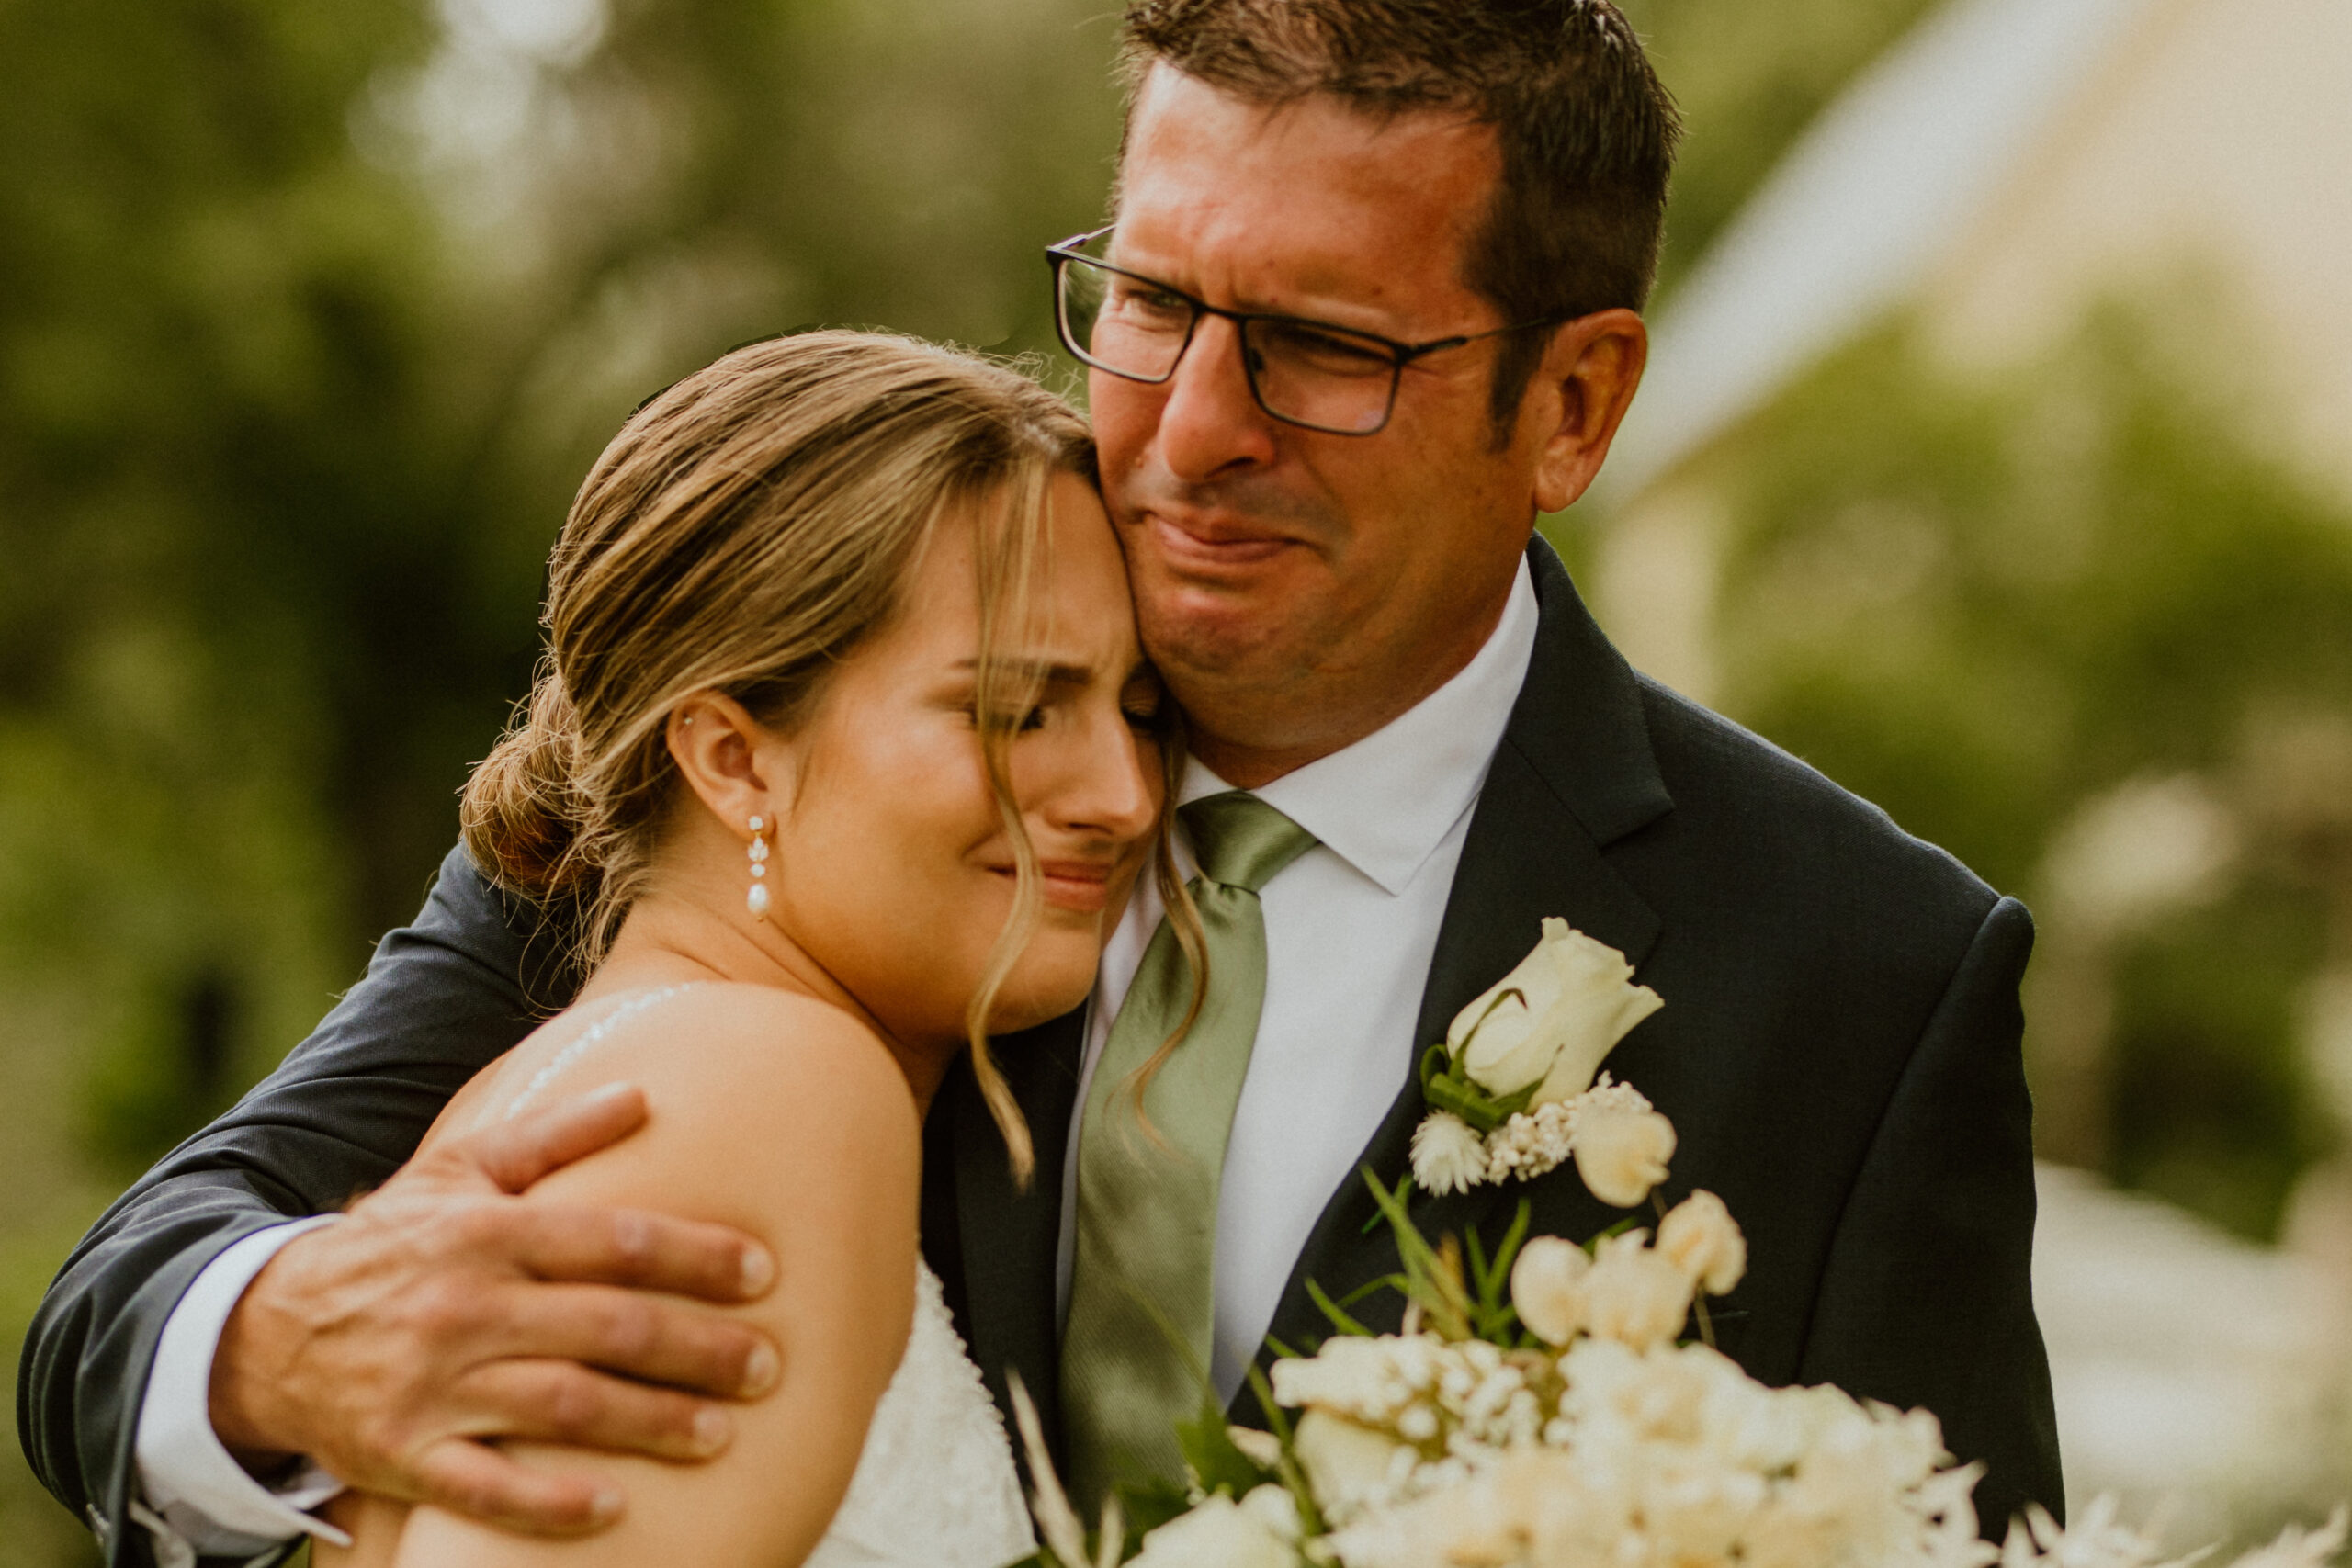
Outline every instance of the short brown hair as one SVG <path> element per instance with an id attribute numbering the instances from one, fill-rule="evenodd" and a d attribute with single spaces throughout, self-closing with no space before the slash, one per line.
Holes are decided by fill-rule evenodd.
<path id="1" fill-rule="evenodd" d="M 1054 475 L 1094 476 L 1091 437 L 1071 406 L 1011 367 L 896 334 L 823 331 L 739 348 L 647 401 L 607 446 L 579 491 L 552 554 L 545 621 L 548 645 L 531 695 L 463 792 L 464 842 L 478 867 L 503 889 L 581 908 L 576 961 L 592 968 L 650 878 L 670 808 L 683 788 L 664 739 L 669 713 L 690 694 L 712 690 L 735 698 L 763 722 L 788 731 L 808 719 L 841 661 L 890 620 L 925 541 L 947 513 L 971 508 L 979 525 L 980 709 L 1013 711 L 988 689 L 1007 678 L 989 652 L 1027 617 L 1025 598 L 1046 538 L 1046 508 Z M 984 1027 L 995 998 L 1034 930 L 1040 879 L 1006 769 L 1010 730 L 984 725 L 980 740 L 989 782 L 1017 853 L 1019 895 L 967 1017 L 975 1074 L 1024 1181 L 1033 1159 L 1025 1124 L 989 1053 Z M 1159 870 L 1164 889 L 1173 877 L 1163 831 Z"/>
<path id="2" fill-rule="evenodd" d="M 1503 166 L 1492 204 L 1464 261 L 1465 282 L 1511 322 L 1564 321 L 1610 308 L 1640 309 L 1653 282 L 1679 118 L 1629 24 L 1607 0 L 1133 0 L 1124 19 L 1130 94 L 1156 62 L 1252 102 L 1277 105 L 1324 93 L 1376 117 L 1427 110 L 1458 113 L 1495 128 Z M 1513 418 L 1545 340 L 1532 333 L 1511 337 L 1497 363 L 1493 408 L 1498 431 Z"/>

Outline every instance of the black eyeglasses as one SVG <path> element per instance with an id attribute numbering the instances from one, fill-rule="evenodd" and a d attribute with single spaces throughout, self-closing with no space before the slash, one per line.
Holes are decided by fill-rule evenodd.
<path id="1" fill-rule="evenodd" d="M 1056 282 L 1057 331 L 1068 352 L 1089 366 L 1148 385 L 1170 379 L 1204 314 L 1230 321 L 1238 332 L 1247 381 L 1259 406 L 1275 420 L 1330 434 L 1371 435 L 1384 429 L 1391 415 L 1403 368 L 1419 358 L 1487 338 L 1557 323 L 1544 320 L 1410 344 L 1357 330 L 1286 315 L 1224 310 L 1170 286 L 1083 253 L 1112 231 L 1106 227 L 1046 247 Z"/>

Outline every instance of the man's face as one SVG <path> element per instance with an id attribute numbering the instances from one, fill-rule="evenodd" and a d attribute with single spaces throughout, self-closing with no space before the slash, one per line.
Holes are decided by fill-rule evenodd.
<path id="1" fill-rule="evenodd" d="M 1406 367 L 1388 427 L 1371 437 L 1319 434 L 1271 419 L 1250 396 L 1232 323 L 1205 316 L 1173 378 L 1155 387 L 1093 371 L 1090 392 L 1107 500 L 1126 554 L 1144 644 L 1186 710 L 1204 760 L 1278 773 L 1378 728 L 1454 673 L 1486 639 L 1501 610 L 1534 514 L 1535 420 L 1524 417 L 1499 450 L 1489 417 L 1496 339 L 1436 353 Z M 1224 308 L 1299 315 L 1415 343 L 1508 326 L 1461 278 L 1464 250 L 1484 212 L 1500 167 L 1493 132 L 1448 115 L 1408 115 L 1378 121 L 1321 96 L 1270 111 L 1161 66 L 1147 81 L 1131 118 L 1113 260 Z"/>

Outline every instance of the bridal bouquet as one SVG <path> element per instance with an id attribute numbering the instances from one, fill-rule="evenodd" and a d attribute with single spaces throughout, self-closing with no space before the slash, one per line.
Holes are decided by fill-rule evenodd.
<path id="1" fill-rule="evenodd" d="M 1228 1427 L 1212 1395 L 1180 1433 L 1189 1472 L 1184 1489 L 1111 1501 L 1090 1532 L 1057 1483 L 1024 1394 L 1015 1394 L 1032 1463 L 1042 1568 L 2154 1568 L 2161 1553 L 2101 1500 L 2068 1529 L 2036 1510 L 1997 1550 L 1981 1540 L 1971 1494 L 1980 1471 L 1951 1464 L 1935 1416 L 1857 1401 L 1834 1387 L 1768 1389 L 1712 1347 L 1704 1300 L 1734 1288 L 1747 1268 L 1746 1240 L 1723 1202 L 1702 1190 L 1660 1214 L 1654 1232 L 1627 1221 L 1588 1244 L 1529 1235 L 1529 1205 L 1490 1257 L 1475 1235 L 1430 1244 L 1407 1215 L 1408 1179 L 1391 1189 L 1365 1176 L 1398 1245 L 1400 1271 L 1374 1285 L 1408 1298 L 1402 1333 L 1375 1336 L 1317 1292 L 1336 1332 L 1312 1355 L 1285 1356 L 1253 1378 L 1269 1430 Z M 1432 1111 L 1414 1156 L 1425 1189 L 1504 1179 L 1573 1156 L 1595 1194 L 1622 1208 L 1650 1201 L 1674 1145 L 1671 1126 L 1627 1087 L 1592 1082 L 1600 1058 L 1658 999 L 1637 987 L 1616 953 L 1549 920 L 1544 944 L 1494 991 L 1474 1002 L 1422 1071 Z M 2343 1511 L 2324 1530 L 2289 1532 L 2234 1568 L 2324 1568 L 2346 1544 Z M 1506 1037 L 1481 1044 L 1479 1032 L 1500 1022 Z"/>

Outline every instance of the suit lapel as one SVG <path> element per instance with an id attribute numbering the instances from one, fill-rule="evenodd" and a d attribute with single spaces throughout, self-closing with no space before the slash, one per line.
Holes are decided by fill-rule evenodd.
<path id="1" fill-rule="evenodd" d="M 1455 1012 L 1519 962 L 1536 942 L 1544 917 L 1555 916 L 1622 951 L 1637 966 L 1659 935 L 1657 916 L 1605 861 L 1602 849 L 1672 807 L 1656 769 L 1634 675 L 1590 619 L 1555 554 L 1539 537 L 1529 551 L 1541 612 L 1528 674 L 1473 814 L 1413 1032 L 1414 1054 L 1441 1038 Z M 1297 1348 L 1323 1337 L 1329 1326 L 1306 1291 L 1309 1278 L 1335 1297 L 1394 1270 L 1396 1251 L 1360 1177 L 1331 1196 L 1294 1269 L 1271 1326 L 1272 1337 Z M 1416 1075 L 1408 1071 L 1406 1083 L 1358 1162 L 1392 1184 L 1408 1168 L 1410 1138 L 1424 1111 Z M 1431 1235 L 1473 1228 L 1502 1195 L 1494 1188 L 1437 1200 L 1417 1193 L 1411 1203 L 1417 1224 Z M 1403 1303 L 1385 1292 L 1360 1313 L 1376 1326 L 1394 1325 Z M 1245 1389 L 1231 1406 L 1235 1419 L 1258 1419 L 1254 1398 Z"/>
<path id="2" fill-rule="evenodd" d="M 1083 1049 L 1086 1011 L 1082 1008 L 1057 1021 L 995 1042 L 995 1055 L 1027 1121 L 1035 1146 L 1035 1174 L 1026 1193 L 1012 1179 L 1002 1139 L 969 1072 L 959 1065 L 952 1096 L 944 1092 L 937 1111 L 949 1113 L 944 1156 L 952 1164 L 954 1181 L 952 1223 L 961 1290 L 958 1314 L 971 1353 L 1000 1405 L 1011 1415 L 1006 1371 L 1017 1370 L 1035 1401 L 1051 1443 L 1058 1443 L 1056 1285 L 1063 1169 Z"/>

